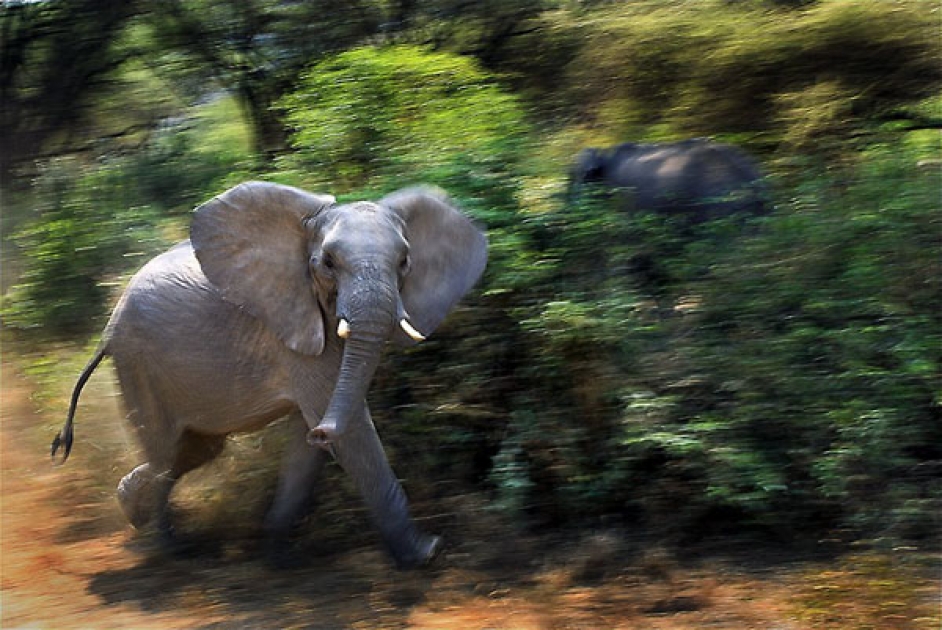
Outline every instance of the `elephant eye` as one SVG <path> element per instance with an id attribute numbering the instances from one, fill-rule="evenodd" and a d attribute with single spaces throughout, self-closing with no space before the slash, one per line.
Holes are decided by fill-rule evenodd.
<path id="1" fill-rule="evenodd" d="M 337 266 L 335 259 L 331 254 L 324 252 L 320 254 L 312 254 L 309 261 L 309 267 L 311 275 L 329 276 L 333 276 Z"/>
<path id="2" fill-rule="evenodd" d="M 401 260 L 399 265 L 400 273 L 403 275 L 407 274 L 411 267 L 411 259 L 407 254 Z"/>

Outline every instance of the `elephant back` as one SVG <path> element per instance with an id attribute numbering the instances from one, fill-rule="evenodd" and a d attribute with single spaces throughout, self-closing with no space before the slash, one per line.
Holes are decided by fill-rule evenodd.
<path id="1" fill-rule="evenodd" d="M 574 169 L 572 190 L 578 192 L 582 184 L 597 183 L 622 193 L 623 206 L 626 211 L 648 211 L 689 214 L 695 222 L 742 212 L 756 214 L 764 212 L 762 174 L 755 161 L 738 147 L 714 142 L 706 138 L 693 138 L 671 143 L 624 143 L 604 149 L 586 149 L 579 154 Z"/>

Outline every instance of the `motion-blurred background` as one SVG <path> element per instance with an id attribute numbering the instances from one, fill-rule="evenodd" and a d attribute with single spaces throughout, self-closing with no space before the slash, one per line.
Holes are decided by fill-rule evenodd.
<path id="1" fill-rule="evenodd" d="M 466 496 L 524 528 L 624 527 L 682 545 L 716 537 L 762 539 L 799 545 L 874 539 L 901 546 L 938 544 L 942 470 L 940 244 L 942 62 L 939 3 L 929 0 L 576 1 L 322 0 L 10 0 L 0 7 L 3 359 L 17 362 L 35 381 L 51 419 L 36 432 L 49 439 L 59 424 L 70 387 L 125 281 L 147 258 L 186 236 L 191 208 L 243 179 L 267 179 L 351 199 L 374 199 L 408 183 L 441 185 L 490 232 L 491 256 L 485 280 L 432 339 L 407 352 L 389 353 L 370 393 L 375 417 L 396 468 L 416 504 Z M 609 193 L 570 195 L 569 171 L 579 150 L 628 142 L 656 142 L 703 136 L 736 145 L 755 157 L 764 170 L 770 213 L 760 217 L 730 217 L 691 225 L 669 213 L 626 212 Z M 103 492 L 135 461 L 131 442 L 97 443 Z M 230 464 L 229 475 L 264 478 L 259 503 L 278 464 L 266 455 L 250 466 Z M 262 437 L 235 439 L 230 452 L 265 450 Z M 86 436 L 121 420 L 80 417 Z"/>

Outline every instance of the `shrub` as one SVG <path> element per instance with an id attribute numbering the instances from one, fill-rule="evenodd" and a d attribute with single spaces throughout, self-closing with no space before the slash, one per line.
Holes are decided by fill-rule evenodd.
<path id="1" fill-rule="evenodd" d="M 938 212 L 939 173 L 917 171 L 913 154 L 905 150 L 894 156 L 888 147 L 876 147 L 864 154 L 855 175 L 836 195 L 829 179 L 822 176 L 783 209 L 763 237 L 717 262 L 714 279 L 703 287 L 702 329 L 696 344 L 682 344 L 700 373 L 707 374 L 717 405 L 706 417 L 723 418 L 725 430 L 743 442 L 741 450 L 779 470 L 773 504 L 796 516 L 824 506 L 844 525 L 868 532 L 931 532 L 933 514 L 941 497 L 931 477 L 942 461 L 937 383 L 942 365 L 942 285 L 938 255 L 942 242 Z M 761 485 L 752 482 L 750 492 L 758 491 Z"/>
<path id="2" fill-rule="evenodd" d="M 439 462 L 438 473 L 447 477 L 457 461 L 477 463 L 462 479 L 492 488 L 497 505 L 529 515 L 532 523 L 586 522 L 601 518 L 647 523 L 663 534 L 686 538 L 708 533 L 711 527 L 757 528 L 789 539 L 814 538 L 831 527 L 866 535 L 933 536 L 940 497 L 937 476 L 942 457 L 937 386 L 942 369 L 938 205 L 939 173 L 915 170 L 916 152 L 876 146 L 857 157 L 854 171 L 818 172 L 781 201 L 775 214 L 747 226 L 723 219 L 703 225 L 693 234 L 667 217 L 625 214 L 599 198 L 533 213 L 499 233 L 485 285 L 430 341 L 396 359 L 375 393 L 383 408 L 408 416 L 409 433 L 390 430 L 393 447 Z M 664 271 L 654 285 L 631 264 L 638 254 L 653 259 Z"/>
<path id="3" fill-rule="evenodd" d="M 172 240 L 184 238 L 191 209 L 210 196 L 243 178 L 249 161 L 247 136 L 243 124 L 233 121 L 232 100 L 222 99 L 195 108 L 187 118 L 168 121 L 137 152 L 104 156 L 91 165 L 74 158 L 53 159 L 46 164 L 31 193 L 36 205 L 33 218 L 13 234 L 25 272 L 4 298 L 4 324 L 18 328 L 41 329 L 53 335 L 86 333 L 99 327 L 117 276 L 143 263 Z"/>
<path id="4" fill-rule="evenodd" d="M 153 252 L 160 242 L 155 229 L 157 216 L 149 207 L 136 205 L 125 184 L 125 173 L 120 162 L 102 162 L 96 169 L 85 171 L 74 161 L 62 158 L 48 164 L 37 185 L 38 215 L 14 235 L 24 260 L 24 272 L 19 282 L 5 296 L 3 313 L 5 325 L 23 329 L 42 328 L 45 333 L 54 335 L 86 333 L 100 326 L 111 285 L 108 281 L 111 274 L 123 271 L 126 256 L 134 257 Z"/>
<path id="5" fill-rule="evenodd" d="M 667 125 L 677 134 L 768 132 L 800 143 L 797 149 L 813 149 L 815 144 L 806 142 L 811 132 L 817 137 L 844 137 L 867 120 L 937 93 L 942 77 L 934 6 L 922 0 L 909 0 L 888 5 L 847 0 L 824 0 L 802 10 L 763 10 L 756 6 L 718 2 L 679 3 L 645 2 L 592 12 L 581 18 L 587 43 L 570 66 L 571 101 L 584 104 L 582 111 L 622 135 L 654 124 Z"/>
<path id="6" fill-rule="evenodd" d="M 420 47 L 402 45 L 351 50 L 316 64 L 304 75 L 299 90 L 281 100 L 289 123 L 293 128 L 292 144 L 298 153 L 293 157 L 312 185 L 343 193 L 360 188 L 389 189 L 407 182 L 424 181 L 440 185 L 464 200 L 491 198 L 483 207 L 505 207 L 512 202 L 503 191 L 513 190 L 512 178 L 525 131 L 523 112 L 513 97 L 502 91 L 472 60 L 452 54 L 432 52 Z"/>

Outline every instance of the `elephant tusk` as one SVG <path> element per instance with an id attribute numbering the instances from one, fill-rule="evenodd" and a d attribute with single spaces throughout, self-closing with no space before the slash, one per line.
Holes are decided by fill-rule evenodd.
<path id="1" fill-rule="evenodd" d="M 348 322 L 344 319 L 340 319 L 337 329 L 337 335 L 341 338 L 345 339 L 349 337 L 350 333 L 350 327 Z"/>
<path id="2" fill-rule="evenodd" d="M 409 337 L 418 342 L 424 341 L 426 337 L 417 330 L 404 318 L 400 320 L 400 325 L 402 329 Z"/>

